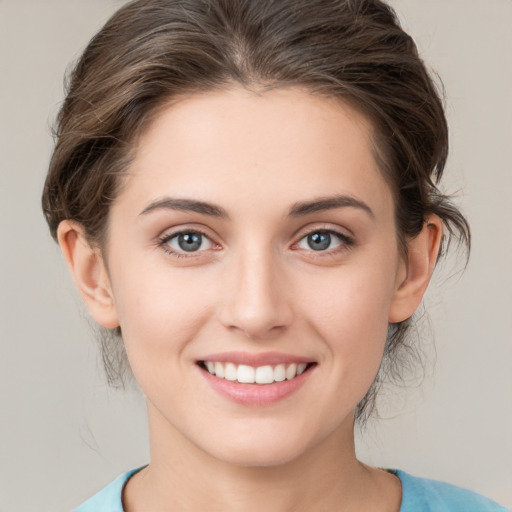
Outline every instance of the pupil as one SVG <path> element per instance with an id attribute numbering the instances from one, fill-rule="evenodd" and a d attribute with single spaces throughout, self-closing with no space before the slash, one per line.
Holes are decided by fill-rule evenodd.
<path id="1" fill-rule="evenodd" d="M 201 244 L 201 235 L 194 233 L 189 233 L 187 234 L 181 234 L 179 237 L 178 242 L 181 249 L 188 252 L 195 251 L 200 248 Z"/>
<path id="2" fill-rule="evenodd" d="M 330 246 L 331 240 L 331 235 L 328 233 L 314 233 L 308 236 L 308 244 L 310 248 L 317 251 L 326 249 Z"/>

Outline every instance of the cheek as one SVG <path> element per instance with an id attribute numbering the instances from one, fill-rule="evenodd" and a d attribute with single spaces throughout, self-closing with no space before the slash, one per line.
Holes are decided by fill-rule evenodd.
<path id="1" fill-rule="evenodd" d="M 379 332 L 387 329 L 388 316 L 394 290 L 393 281 L 389 278 L 390 274 L 376 272 L 366 268 L 356 269 L 352 268 L 341 269 L 326 276 L 320 281 L 316 279 L 306 284 L 302 292 L 303 300 L 307 308 L 318 321 L 318 328 L 324 328 L 328 331 L 343 333 L 360 333 L 365 340 L 364 333 L 375 331 Z"/>
<path id="2" fill-rule="evenodd" d="M 129 360 L 137 380 L 144 377 L 136 373 L 146 373 L 149 368 L 158 373 L 160 368 L 169 368 L 170 364 L 176 365 L 176 361 L 186 360 L 176 357 L 184 352 L 203 325 L 208 315 L 208 300 L 205 294 L 198 292 L 197 288 L 186 276 L 177 275 L 167 269 L 160 269 L 156 267 L 144 268 L 134 265 L 129 268 L 138 268 L 138 272 L 119 272 L 120 280 L 112 279 L 114 295 L 124 342 Z M 163 371 L 163 378 L 168 378 L 168 372 Z"/>
<path id="3" fill-rule="evenodd" d="M 394 268 L 392 264 L 381 267 L 368 265 L 352 266 L 338 269 L 329 276 L 306 284 L 302 294 L 302 302 L 308 306 L 302 312 L 309 320 L 310 325 L 324 342 L 331 360 L 342 374 L 353 374 L 356 381 L 361 377 L 366 381 L 372 381 L 379 367 L 383 354 L 388 328 L 388 317 L 394 290 Z"/>

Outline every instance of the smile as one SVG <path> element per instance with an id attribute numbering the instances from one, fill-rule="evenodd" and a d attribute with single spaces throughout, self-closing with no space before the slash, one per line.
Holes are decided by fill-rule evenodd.
<path id="1" fill-rule="evenodd" d="M 308 363 L 294 363 L 271 365 L 265 365 L 256 367 L 243 364 L 236 364 L 232 362 L 206 361 L 201 361 L 200 366 L 214 376 L 220 379 L 247 384 L 270 384 L 287 380 L 291 380 L 300 375 L 309 367 Z"/>
<path id="2" fill-rule="evenodd" d="M 258 407 L 273 405 L 298 392 L 310 378 L 318 364 L 318 362 L 302 356 L 277 352 L 250 353 L 241 351 L 231 351 L 205 355 L 195 362 L 202 376 L 211 389 L 233 403 L 245 406 Z"/>

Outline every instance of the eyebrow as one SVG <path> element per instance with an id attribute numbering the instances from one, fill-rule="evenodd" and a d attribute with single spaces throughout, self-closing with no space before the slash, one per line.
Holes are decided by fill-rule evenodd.
<path id="1" fill-rule="evenodd" d="M 375 218 L 375 215 L 371 208 L 364 202 L 353 197 L 344 195 L 335 195 L 337 196 L 324 197 L 311 201 L 295 203 L 290 210 L 289 216 L 296 217 L 306 215 L 317 212 L 339 208 L 348 207 L 356 208 L 362 210 L 368 214 L 371 218 Z"/>
<path id="2" fill-rule="evenodd" d="M 320 198 L 311 201 L 299 202 L 295 203 L 291 208 L 288 215 L 291 217 L 298 217 L 317 212 L 346 207 L 350 207 L 360 209 L 367 213 L 370 217 L 374 218 L 375 216 L 372 210 L 367 204 L 362 201 L 350 196 L 340 195 Z M 168 210 L 191 211 L 201 214 L 219 218 L 228 219 L 229 215 L 225 209 L 221 207 L 207 202 L 188 199 L 164 197 L 149 204 L 139 215 L 145 215 L 159 209 Z"/>
<path id="3" fill-rule="evenodd" d="M 228 218 L 229 216 L 226 210 L 221 207 L 202 201 L 186 199 L 166 197 L 155 201 L 148 205 L 139 215 L 145 215 L 156 210 L 164 209 L 165 210 L 171 210 L 190 211 L 205 215 L 222 218 Z"/>

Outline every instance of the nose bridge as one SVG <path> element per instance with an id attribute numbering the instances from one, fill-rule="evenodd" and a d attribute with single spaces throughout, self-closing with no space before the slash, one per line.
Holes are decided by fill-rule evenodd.
<path id="1" fill-rule="evenodd" d="M 222 314 L 222 322 L 228 327 L 238 329 L 251 338 L 263 338 L 270 333 L 287 326 L 291 319 L 291 305 L 288 299 L 285 283 L 285 277 L 278 257 L 270 247 L 257 244 L 257 247 L 247 244 L 234 253 L 228 271 L 229 275 L 224 307 Z"/>

